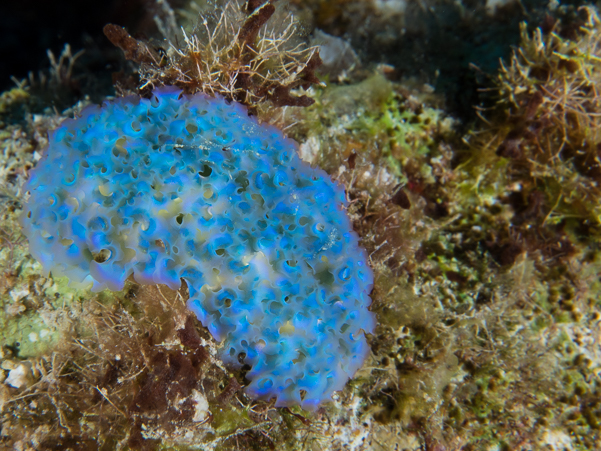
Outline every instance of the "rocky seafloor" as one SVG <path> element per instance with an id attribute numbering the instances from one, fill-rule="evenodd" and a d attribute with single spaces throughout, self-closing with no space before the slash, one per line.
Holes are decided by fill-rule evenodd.
<path id="1" fill-rule="evenodd" d="M 90 48 L 81 56 L 69 47 L 45 63 L 47 69 L 6 89 L 0 97 L 0 450 L 212 449 L 217 450 L 601 450 L 601 186 L 601 24 L 596 7 L 576 3 L 329 0 L 278 4 L 280 17 L 296 16 L 300 21 L 297 40 L 319 47 L 323 65 L 315 71 L 321 83 L 293 90 L 314 100 L 310 107 L 278 106 L 272 97 L 252 110 L 261 120 L 278 126 L 299 143 L 300 155 L 346 187 L 351 218 L 376 276 L 371 310 L 377 315 L 377 329 L 367 337 L 372 351 L 362 368 L 333 401 L 311 414 L 297 407 L 275 408 L 273 402 L 252 400 L 244 394 L 245 371 L 225 367 L 217 356 L 219 344 L 186 309 L 186 289 L 139 285 L 130 280 L 122 292 L 73 290 L 64 279 L 47 275 L 31 256 L 17 220 L 24 202 L 23 182 L 46 148 L 48 131 L 92 102 L 139 90 L 146 83 L 178 82 L 185 61 L 173 58 L 161 66 L 121 59 L 112 90 L 89 66 L 101 56 Z M 168 54 L 165 38 L 177 41 L 175 23 L 190 35 L 202 18 L 239 5 L 156 1 L 147 42 Z"/>

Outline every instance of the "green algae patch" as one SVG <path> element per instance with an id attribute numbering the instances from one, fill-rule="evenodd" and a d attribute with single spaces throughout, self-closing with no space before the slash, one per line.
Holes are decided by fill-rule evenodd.
<path id="1" fill-rule="evenodd" d="M 0 251 L 0 266 L 5 270 L 0 293 L 0 346 L 11 349 L 13 353 L 21 358 L 38 357 L 52 350 L 64 337 L 70 327 L 63 327 L 70 322 L 66 315 L 77 295 L 69 291 L 64 280 L 57 281 L 39 276 L 41 268 L 28 254 L 27 245 L 20 233 L 13 214 L 2 222 L 1 228 L 4 247 Z"/>
<path id="2" fill-rule="evenodd" d="M 249 418 L 247 410 L 234 407 L 235 406 L 230 406 L 225 409 L 217 407 L 212 409 L 213 421 L 212 427 L 213 427 L 217 436 L 221 437 L 225 437 L 229 436 L 239 429 L 245 429 L 256 424 Z"/>
<path id="3" fill-rule="evenodd" d="M 11 349 L 20 357 L 24 358 L 37 357 L 53 350 L 56 345 L 60 342 L 61 334 L 57 330 L 50 326 L 38 315 L 20 315 L 16 318 L 8 321 L 4 318 L 0 318 L 0 328 L 2 328 L 2 333 L 0 336 L 0 346 Z"/>
<path id="4" fill-rule="evenodd" d="M 11 350 L 12 354 L 20 359 L 37 358 L 52 352 L 59 346 L 72 339 L 76 327 L 85 327 L 83 320 L 83 303 L 96 297 L 98 302 L 101 298 L 87 290 L 75 290 L 68 285 L 68 278 L 43 277 L 41 265 L 28 254 L 28 244 L 21 234 L 16 218 L 16 213 L 8 213 L 0 225 L 0 236 L 4 245 L 0 252 L 0 267 L 4 272 L 4 277 L 0 283 L 0 346 Z"/>
<path id="5" fill-rule="evenodd" d="M 64 278 L 45 278 L 38 275 L 42 268 L 34 262 L 31 266 L 31 274 L 26 270 L 19 274 L 11 284 L 10 290 L 0 296 L 0 346 L 11 349 L 15 356 L 23 359 L 40 357 L 53 351 L 59 346 L 73 337 L 75 326 L 86 328 L 82 322 L 83 308 L 82 303 L 91 300 L 95 295 L 87 290 L 74 290 L 68 286 L 68 280 Z"/>
<path id="6" fill-rule="evenodd" d="M 358 83 L 347 86 L 333 86 L 317 91 L 315 104 L 301 111 L 292 112 L 283 118 L 288 122 L 298 121 L 290 131 L 291 135 L 301 143 L 301 156 L 308 161 L 332 172 L 339 170 L 340 158 L 345 159 L 356 153 L 361 154 L 364 159 L 378 165 L 387 160 L 390 172 L 402 179 L 404 174 L 409 174 L 425 183 L 432 183 L 433 177 L 430 165 L 424 163 L 427 159 L 440 157 L 439 144 L 445 139 L 454 139 L 456 122 L 441 110 L 426 105 L 419 100 L 420 92 L 413 93 L 389 81 L 382 74 L 376 74 Z"/>
<path id="7" fill-rule="evenodd" d="M 15 109 L 20 105 L 29 101 L 31 97 L 30 93 L 22 87 L 16 87 L 11 89 L 0 94 L 0 115 L 9 113 Z"/>

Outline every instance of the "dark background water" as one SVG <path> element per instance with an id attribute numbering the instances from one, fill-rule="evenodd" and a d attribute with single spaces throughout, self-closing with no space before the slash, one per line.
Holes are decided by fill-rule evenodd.
<path id="1" fill-rule="evenodd" d="M 152 33 L 156 31 L 153 19 L 155 2 L 151 0 L 104 0 L 100 1 L 80 0 L 5 0 L 0 7 L 0 53 L 2 60 L 0 67 L 0 92 L 14 85 L 11 77 L 22 79 L 27 77 L 30 71 L 36 72 L 50 67 L 46 50 L 51 50 L 57 58 L 66 43 L 71 45 L 72 51 L 86 50 L 78 65 L 85 68 L 99 77 L 109 77 L 120 59 L 120 54 L 102 33 L 103 26 L 108 23 L 114 23 L 124 26 L 137 33 Z"/>
<path id="2" fill-rule="evenodd" d="M 309 18 L 309 29 L 317 27 L 332 35 L 343 37 L 350 42 L 366 66 L 384 63 L 393 66 L 399 79 L 411 77 L 432 85 L 446 100 L 446 109 L 457 118 L 468 119 L 473 116 L 473 106 L 488 101 L 477 88 L 485 84 L 487 76 L 496 72 L 501 58 L 508 58 L 513 47 L 519 43 L 519 23 L 526 20 L 531 28 L 541 25 L 547 16 L 576 16 L 580 0 L 564 1 L 560 10 L 548 11 L 548 0 L 524 0 L 503 5 L 495 14 L 487 13 L 486 0 L 464 0 L 462 5 L 446 0 L 429 0 L 409 2 L 404 26 L 399 25 L 398 17 L 384 15 L 373 8 L 372 3 L 366 0 L 291 0 L 291 6 L 302 12 L 301 17 Z M 20 80 L 49 67 L 47 49 L 58 57 L 67 42 L 74 52 L 84 49 L 84 53 L 78 61 L 72 89 L 75 96 L 90 95 L 96 101 L 112 93 L 112 72 L 134 70 L 133 66 L 127 67 L 120 50 L 115 48 L 101 32 L 105 24 L 114 23 L 125 27 L 135 37 L 157 37 L 157 29 L 153 19 L 157 9 L 156 0 L 108 0 L 98 1 L 66 0 L 5 0 L 0 7 L 0 92 L 14 86 L 11 76 Z M 173 9 L 184 7 L 187 2 L 183 0 L 168 0 Z M 68 106 L 57 102 L 57 108 Z"/>

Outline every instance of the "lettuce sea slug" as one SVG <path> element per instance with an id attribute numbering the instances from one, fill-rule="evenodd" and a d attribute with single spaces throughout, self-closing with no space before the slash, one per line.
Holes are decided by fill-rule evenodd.
<path id="1" fill-rule="evenodd" d="M 344 189 L 334 184 L 326 173 L 299 160 L 295 144 L 274 127 L 259 124 L 241 105 L 201 94 L 188 96 L 173 88 L 157 89 L 149 99 L 126 97 L 83 109 L 80 117 L 66 120 L 50 134 L 48 150 L 31 173 L 25 189 L 30 195 L 20 219 L 34 257 L 41 262 L 46 272 L 67 276 L 73 285 L 120 291 L 131 274 L 140 284 L 165 284 L 176 290 L 184 278 L 189 290 L 189 307 L 222 345 L 221 358 L 234 366 L 249 364 L 247 394 L 257 398 L 277 398 L 277 406 L 299 405 L 311 411 L 342 387 L 363 363 L 369 350 L 364 334 L 374 329 L 374 316 L 368 309 L 373 279 L 365 254 L 346 214 Z"/>

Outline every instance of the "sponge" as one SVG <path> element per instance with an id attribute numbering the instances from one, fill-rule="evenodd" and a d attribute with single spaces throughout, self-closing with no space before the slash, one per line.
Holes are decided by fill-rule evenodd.
<path id="1" fill-rule="evenodd" d="M 31 194 L 20 219 L 33 256 L 41 262 L 46 272 L 67 276 L 74 286 L 91 286 L 93 290 L 121 290 L 130 274 L 141 284 L 165 284 L 177 290 L 185 279 L 190 293 L 188 306 L 221 345 L 221 358 L 233 366 L 249 365 L 247 393 L 255 398 L 277 398 L 276 406 L 300 405 L 310 411 L 331 398 L 361 366 L 369 350 L 364 333 L 374 330 L 374 315 L 368 311 L 373 276 L 345 210 L 346 202 L 344 190 L 332 182 L 326 173 L 299 160 L 295 144 L 274 127 L 259 124 L 241 105 L 201 94 L 189 96 L 172 87 L 155 90 L 150 99 L 127 96 L 84 109 L 80 117 L 66 120 L 50 134 L 48 149 L 31 173 L 24 189 Z"/>

